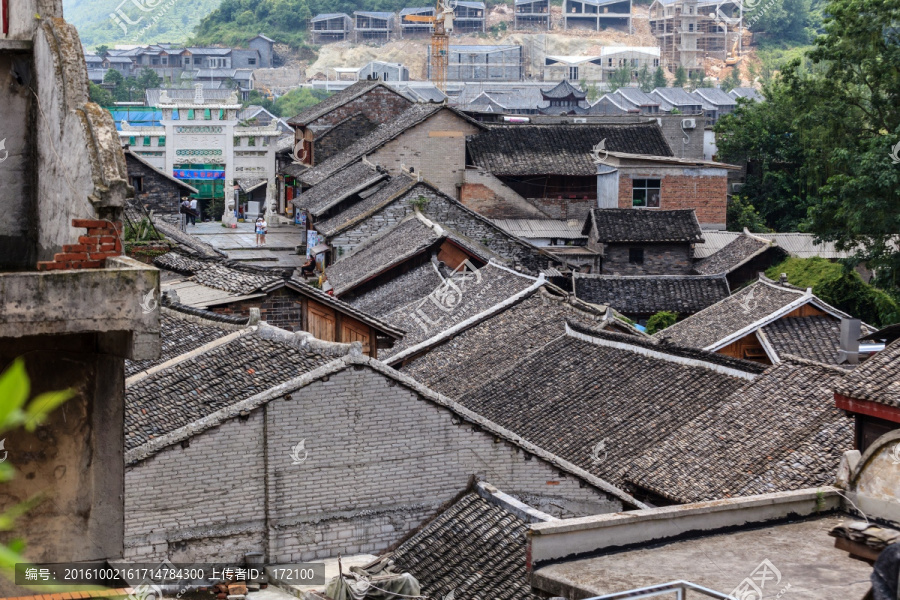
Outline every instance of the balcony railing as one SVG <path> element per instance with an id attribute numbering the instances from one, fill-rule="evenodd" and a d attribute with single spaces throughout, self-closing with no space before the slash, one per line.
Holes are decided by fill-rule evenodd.
<path id="1" fill-rule="evenodd" d="M 732 596 L 709 589 L 687 581 L 680 580 L 631 590 L 609 594 L 588 599 L 589 600 L 634 600 L 667 596 L 674 593 L 674 600 L 688 600 L 692 598 L 698 598 L 703 596 L 720 600 L 734 600 Z M 688 595 L 688 591 L 698 593 Z"/>

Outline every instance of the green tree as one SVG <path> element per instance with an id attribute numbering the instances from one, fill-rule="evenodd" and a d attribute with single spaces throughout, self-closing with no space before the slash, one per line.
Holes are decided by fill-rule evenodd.
<path id="1" fill-rule="evenodd" d="M 810 133 L 798 130 L 794 123 L 796 113 L 790 93 L 782 82 L 777 82 L 765 90 L 767 101 L 761 103 L 741 101 L 733 113 L 720 117 L 715 126 L 718 159 L 734 164 L 747 164 L 747 173 L 741 193 L 742 201 L 734 206 L 734 227 L 745 226 L 751 229 L 758 229 L 757 225 L 747 225 L 754 222 L 753 214 L 745 213 L 746 205 L 756 209 L 767 227 L 776 231 L 797 231 L 804 220 L 811 203 L 805 178 L 807 173 L 804 140 Z"/>
<path id="2" fill-rule="evenodd" d="M 100 45 L 95 48 L 95 50 L 96 54 L 101 57 L 105 58 L 108 53 L 109 49 L 107 45 Z"/>
<path id="3" fill-rule="evenodd" d="M 608 76 L 607 84 L 609 91 L 613 92 L 622 87 L 628 87 L 631 83 L 632 77 L 631 70 L 626 66 L 617 69 Z"/>
<path id="4" fill-rule="evenodd" d="M 764 220 L 754 206 L 744 197 L 740 195 L 733 195 L 728 199 L 726 214 L 726 230 L 740 232 L 746 228 L 749 232 L 762 233 L 771 231 L 766 225 Z"/>
<path id="5" fill-rule="evenodd" d="M 123 75 L 118 71 L 113 69 L 109 69 L 104 76 L 103 83 L 112 85 L 117 86 L 121 84 L 124 79 Z"/>
<path id="6" fill-rule="evenodd" d="M 684 87 L 687 82 L 687 73 L 683 67 L 679 65 L 675 73 L 675 78 L 673 83 L 673 87 Z"/>
<path id="7" fill-rule="evenodd" d="M 652 91 L 654 88 L 653 84 L 654 80 L 654 76 L 651 73 L 647 64 L 644 64 L 642 68 L 638 72 L 638 84 L 641 90 L 646 93 Z"/>
<path id="8" fill-rule="evenodd" d="M 808 227 L 821 238 L 835 242 L 840 249 L 857 249 L 857 260 L 864 260 L 877 274 L 876 283 L 896 296 L 900 295 L 900 253 L 892 241 L 900 230 L 900 168 L 892 159 L 900 141 L 900 18 L 900 3 L 896 0 L 831 0 L 826 7 L 825 34 L 817 39 L 805 70 L 797 60 L 784 74 L 786 85 L 796 105 L 795 131 L 802 132 L 808 141 L 805 155 L 806 175 L 811 198 Z"/>
<path id="9" fill-rule="evenodd" d="M 659 88 L 667 86 L 667 81 L 663 67 L 659 66 L 656 70 L 654 74 L 653 84 L 653 88 Z"/>
<path id="10" fill-rule="evenodd" d="M 322 90 L 314 90 L 310 88 L 297 88 L 280 97 L 274 103 L 275 112 L 273 111 L 276 115 L 289 118 L 316 104 L 331 94 Z"/>
<path id="11" fill-rule="evenodd" d="M 91 82 L 89 85 L 90 100 L 104 107 L 112 106 L 114 102 L 113 95 L 107 90 Z"/>
<path id="12" fill-rule="evenodd" d="M 690 73 L 688 85 L 690 91 L 696 90 L 696 89 L 704 86 L 705 79 L 703 71 L 695 70 Z"/>
<path id="13" fill-rule="evenodd" d="M 726 92 L 741 86 L 741 81 L 739 69 L 735 65 L 731 70 L 727 76 L 721 81 L 720 87 Z"/>
<path id="14" fill-rule="evenodd" d="M 811 0 L 780 0 L 780 2 L 761 2 L 751 11 L 745 14 L 745 18 L 754 32 L 765 33 L 765 38 L 783 42 L 788 41 L 806 43 L 810 36 L 810 10 Z"/>
<path id="15" fill-rule="evenodd" d="M 139 88 L 144 90 L 148 89 L 157 88 L 161 85 L 162 80 L 155 71 L 147 67 L 144 67 L 137 78 L 136 84 Z"/>
<path id="16" fill-rule="evenodd" d="M 678 314 L 670 311 L 661 311 L 649 317 L 646 327 L 646 333 L 652 335 L 676 323 L 678 318 Z"/>

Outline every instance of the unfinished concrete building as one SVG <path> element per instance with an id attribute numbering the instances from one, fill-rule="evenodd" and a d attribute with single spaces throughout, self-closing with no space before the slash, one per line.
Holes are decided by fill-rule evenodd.
<path id="1" fill-rule="evenodd" d="M 366 40 L 378 40 L 389 41 L 393 30 L 394 22 L 394 13 L 388 12 L 354 11 L 354 37 L 355 41 Z"/>
<path id="2" fill-rule="evenodd" d="M 57 0 L 18 0 L 2 14 L 3 38 L 0 42 L 0 70 L 4 74 L 0 97 L 4 117 L 0 122 L 0 163 L 0 208 L 4 216 L 0 226 L 0 373 L 18 360 L 31 380 L 30 396 L 69 388 L 74 395 L 30 432 L 21 427 L 5 432 L 3 460 L 19 473 L 4 485 L 0 513 L 15 514 L 29 502 L 37 503 L 15 519 L 15 531 L 5 532 L 4 544 L 13 536 L 24 539 L 24 557 L 35 564 L 110 560 L 123 557 L 124 505 L 123 421 L 124 359 L 152 359 L 159 355 L 158 270 L 123 255 L 123 213 L 127 198 L 132 195 L 125 159 L 111 114 L 89 100 L 87 68 L 77 30 L 62 19 L 62 3 Z M 29 592 L 0 580 L 0 597 L 16 597 Z"/>
<path id="3" fill-rule="evenodd" d="M 485 31 L 485 3 L 475 1 L 459 0 L 454 8 L 454 30 L 459 33 Z"/>
<path id="4" fill-rule="evenodd" d="M 631 0 L 565 0 L 563 8 L 563 21 L 565 29 L 584 28 L 592 29 L 597 31 L 611 27 L 631 32 Z"/>
<path id="5" fill-rule="evenodd" d="M 668 69 L 673 72 L 680 66 L 687 70 L 689 75 L 694 72 L 703 70 L 702 62 L 705 57 L 724 60 L 729 49 L 736 44 L 740 35 L 741 10 L 738 2 L 715 2 L 708 0 L 655 0 L 650 8 L 649 17 L 651 32 L 657 39 Z"/>
<path id="6" fill-rule="evenodd" d="M 344 13 L 329 13 L 317 15 L 311 19 L 309 30 L 311 31 L 314 43 L 337 41 L 344 41 L 348 36 L 351 30 L 353 22 L 350 16 Z"/>
<path id="7" fill-rule="evenodd" d="M 522 81 L 524 72 L 523 55 L 523 48 L 519 45 L 450 45 L 449 50 L 447 80 L 472 82 L 485 81 Z M 429 52 L 428 73 L 429 80 L 433 75 Z"/>
<path id="8" fill-rule="evenodd" d="M 433 23 L 413 21 L 409 21 L 404 18 L 408 16 L 434 17 L 435 13 L 435 6 L 428 7 L 410 7 L 402 9 L 399 13 L 400 29 L 401 37 L 417 34 L 431 34 L 434 27 Z"/>
<path id="9" fill-rule="evenodd" d="M 549 30 L 551 27 L 549 5 L 549 0 L 515 0 L 514 7 L 514 29 L 535 28 L 545 30 Z"/>

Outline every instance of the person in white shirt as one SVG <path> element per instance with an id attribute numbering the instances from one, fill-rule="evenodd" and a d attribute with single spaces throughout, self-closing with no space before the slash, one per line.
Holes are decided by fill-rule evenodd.
<path id="1" fill-rule="evenodd" d="M 267 224 L 263 217 L 261 216 L 257 218 L 255 225 L 256 241 L 256 247 L 265 246 L 266 242 L 265 238 L 267 230 Z"/>
<path id="2" fill-rule="evenodd" d="M 189 215 L 190 220 L 192 225 L 196 227 L 196 217 L 199 216 L 198 206 L 198 202 L 196 198 L 191 198 L 190 203 L 190 208 L 192 212 Z"/>

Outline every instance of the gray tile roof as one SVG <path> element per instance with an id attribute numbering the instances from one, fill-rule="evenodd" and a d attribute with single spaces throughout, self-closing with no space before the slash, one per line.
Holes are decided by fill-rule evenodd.
<path id="1" fill-rule="evenodd" d="M 748 234 L 741 234 L 718 251 L 696 262 L 693 268 L 700 274 L 709 275 L 723 273 L 729 273 L 765 251 L 774 245 L 767 240 Z"/>
<path id="2" fill-rule="evenodd" d="M 734 99 L 743 98 L 756 101 L 764 101 L 764 96 L 759 91 L 754 88 L 746 87 L 739 87 L 731 90 L 729 93 Z"/>
<path id="3" fill-rule="evenodd" d="M 693 210 L 619 209 L 611 208 L 607 209 L 592 209 L 583 229 L 583 233 L 588 234 L 592 222 L 597 231 L 597 241 L 604 243 L 650 243 L 673 242 L 698 243 L 703 242 L 702 231 Z"/>
<path id="4" fill-rule="evenodd" d="M 343 259 L 326 268 L 327 279 L 334 289 L 334 293 L 339 296 L 347 292 L 367 280 L 429 249 L 445 235 L 442 231 L 429 226 L 412 214 L 391 230 L 385 232 L 380 236 L 369 240 Z"/>
<path id="5" fill-rule="evenodd" d="M 354 83 L 346 88 L 326 98 L 293 117 L 287 120 L 288 124 L 303 126 L 319 118 L 354 99 L 368 92 L 372 89 L 380 85 L 390 89 L 381 82 L 376 80 L 363 80 Z M 342 14 L 328 15 L 328 18 L 347 16 Z M 327 15 L 320 15 L 321 18 Z"/>
<path id="6" fill-rule="evenodd" d="M 521 519 L 472 492 L 463 496 L 386 556 L 394 562 L 394 571 L 412 573 L 421 585 L 422 594 L 432 598 L 445 598 L 453 591 L 453 597 L 460 599 L 489 598 L 493 600 L 537 600 L 538 596 L 533 594 L 526 573 L 526 538 L 527 524 Z"/>
<path id="7" fill-rule="evenodd" d="M 730 293 L 728 283 L 724 275 L 700 276 L 691 275 L 637 276 L 589 275 L 575 273 L 573 283 L 576 297 L 587 302 L 608 305 L 616 310 L 626 314 L 652 314 L 662 311 L 671 311 L 683 316 L 696 313 L 727 297 Z"/>
<path id="8" fill-rule="evenodd" d="M 217 261 L 202 261 L 185 257 L 173 251 L 154 258 L 154 263 L 157 267 L 186 275 L 191 275 L 196 282 L 206 286 L 236 294 L 246 295 L 258 291 L 264 291 L 268 288 L 282 283 L 284 279 L 280 277 L 239 270 L 225 265 Z"/>
<path id="9" fill-rule="evenodd" d="M 583 99 L 586 98 L 587 93 L 577 87 L 572 85 L 568 80 L 562 80 L 557 85 L 547 89 L 542 89 L 541 92 L 545 98 L 553 98 L 555 99 L 566 98 L 572 95 L 577 98 Z"/>
<path id="10" fill-rule="evenodd" d="M 898 365 L 900 365 L 900 340 L 895 340 L 878 353 L 866 360 L 841 380 L 835 388 L 835 392 L 844 396 L 856 399 L 869 401 L 894 407 L 900 407 L 900 377 L 898 377 Z"/>
<path id="11" fill-rule="evenodd" d="M 404 305 L 398 306 L 385 315 L 384 319 L 407 332 L 402 342 L 380 354 L 380 358 L 385 361 L 421 343 L 462 322 L 497 306 L 536 284 L 536 280 L 489 262 L 474 273 L 466 269 L 452 274 L 424 295 Z"/>
<path id="12" fill-rule="evenodd" d="M 521 353 L 521 358 L 510 367 L 496 370 L 482 380 L 482 384 L 459 396 L 459 403 L 540 447 L 614 484 L 623 482 L 622 474 L 637 456 L 659 445 L 682 426 L 708 408 L 721 402 L 757 373 L 763 371 L 763 366 L 710 353 L 661 346 L 632 336 L 573 328 L 573 334 L 563 335 L 533 350 Z M 576 337 L 587 334 L 594 342 Z"/>
<path id="13" fill-rule="evenodd" d="M 520 176 L 542 174 L 591 176 L 596 174 L 597 170 L 590 153 L 593 147 L 604 139 L 607 150 L 631 153 L 664 156 L 672 156 L 672 152 L 657 123 L 638 124 L 524 125 L 495 126 L 467 138 L 467 149 L 474 163 L 495 175 Z"/>
<path id="14" fill-rule="evenodd" d="M 396 339 L 402 338 L 405 333 L 402 329 L 398 329 L 389 323 L 363 310 L 356 306 L 352 305 L 302 281 L 291 279 L 285 283 L 290 288 L 309 298 L 334 309 L 338 312 L 352 317 L 374 328 L 380 333 Z"/>
<path id="15" fill-rule="evenodd" d="M 149 376 L 133 384 L 126 390 L 125 407 L 125 449 L 131 450 L 155 438 L 189 424 L 221 409 L 239 402 L 334 360 L 334 356 L 327 356 L 314 351 L 300 349 L 273 339 L 265 339 L 256 333 L 249 333 Z"/>
<path id="16" fill-rule="evenodd" d="M 723 402 L 716 403 L 687 422 L 633 461 L 625 476 L 628 481 L 675 502 L 686 503 L 831 485 L 843 452 L 853 447 L 853 423 L 834 406 L 832 388 L 843 374 L 841 370 L 812 362 L 789 358 L 734 393 Z"/>
<path id="17" fill-rule="evenodd" d="M 309 211 L 314 217 L 321 214 L 350 196 L 369 187 L 388 176 L 386 172 L 364 162 L 360 161 L 345 168 L 335 173 L 317 185 L 304 192 L 292 202 L 297 209 Z"/>
<path id="18" fill-rule="evenodd" d="M 840 366 L 846 369 L 851 369 L 856 365 L 838 365 L 836 360 L 840 342 L 840 320 L 830 316 L 809 316 L 805 317 L 779 319 L 765 326 L 762 330 L 772 347 L 779 356 L 794 355 L 825 364 Z M 862 330 L 863 336 L 869 332 L 865 325 Z"/>
<path id="19" fill-rule="evenodd" d="M 621 87 L 612 94 L 620 96 L 626 102 L 635 107 L 648 106 L 657 106 L 661 103 L 658 98 L 644 92 L 639 87 Z"/>
<path id="20" fill-rule="evenodd" d="M 384 145 L 412 127 L 424 121 L 441 110 L 452 111 L 462 118 L 476 124 L 481 128 L 481 124 L 474 121 L 450 108 L 441 104 L 425 103 L 417 103 L 412 105 L 394 119 L 380 125 L 368 135 L 358 140 L 340 152 L 312 168 L 301 175 L 301 179 L 309 186 L 316 185 L 334 173 Z"/>
<path id="21" fill-rule="evenodd" d="M 804 299 L 806 292 L 791 286 L 781 286 L 777 284 L 761 280 L 742 289 L 731 296 L 655 334 L 654 338 L 666 340 L 676 344 L 701 348 L 711 347 L 739 331 L 758 323 L 762 325 L 767 318 L 776 318 L 777 314 L 793 303 Z"/>
<path id="22" fill-rule="evenodd" d="M 694 90 L 693 95 L 698 97 L 707 103 L 712 104 L 715 108 L 726 107 L 734 107 L 736 104 L 736 100 L 726 92 L 719 88 L 712 87 L 714 88 L 698 88 Z"/>
<path id="23" fill-rule="evenodd" d="M 431 389 L 452 398 L 457 398 L 480 387 L 498 373 L 505 372 L 525 357 L 565 334 L 565 326 L 568 321 L 595 328 L 605 327 L 606 310 L 600 307 L 587 306 L 580 302 L 572 302 L 570 296 L 550 291 L 544 287 L 512 306 L 500 311 L 463 332 L 434 347 L 426 354 L 401 367 L 401 371 L 426 385 Z"/>
<path id="24" fill-rule="evenodd" d="M 169 310 L 162 310 L 160 317 L 160 333 L 161 349 L 160 356 L 156 359 L 135 361 L 125 360 L 125 375 L 128 377 L 186 353 L 214 340 L 229 334 L 235 328 L 214 321 L 197 319 Z"/>
<path id="25" fill-rule="evenodd" d="M 435 290 L 443 281 L 436 268 L 430 260 L 385 283 L 347 301 L 353 306 L 368 313 L 382 317 L 399 307 L 423 298 Z"/>
<path id="26" fill-rule="evenodd" d="M 390 178 L 386 181 L 370 188 L 365 191 L 365 197 L 330 218 L 315 222 L 314 226 L 317 231 L 327 236 L 332 236 L 361 221 L 407 192 L 418 183 L 414 178 L 401 174 Z M 312 190 L 316 189 L 329 182 L 330 178 Z"/>

